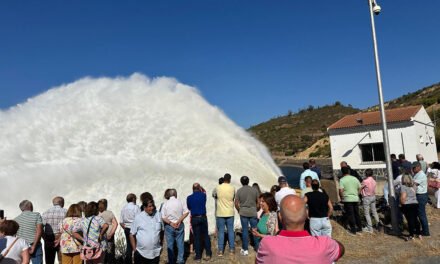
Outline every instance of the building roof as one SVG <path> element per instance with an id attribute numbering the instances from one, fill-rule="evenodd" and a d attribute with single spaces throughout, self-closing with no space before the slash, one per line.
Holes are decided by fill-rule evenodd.
<path id="1" fill-rule="evenodd" d="M 374 112 L 362 112 L 346 116 L 334 123 L 328 128 L 329 130 L 334 129 L 350 128 L 364 125 L 374 125 L 381 124 L 381 118 L 379 110 Z M 390 109 L 385 111 L 386 115 L 387 123 L 399 122 L 410 121 L 419 111 L 423 107 L 420 105 L 412 106 L 400 108 Z"/>

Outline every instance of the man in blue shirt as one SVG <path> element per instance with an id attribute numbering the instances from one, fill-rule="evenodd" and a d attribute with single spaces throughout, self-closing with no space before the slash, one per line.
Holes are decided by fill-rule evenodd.
<path id="1" fill-rule="evenodd" d="M 320 180 L 322 176 L 321 175 L 321 170 L 316 164 L 316 160 L 314 159 L 310 159 L 309 161 L 310 169 L 315 172 L 318 176 L 318 177 Z"/>
<path id="2" fill-rule="evenodd" d="M 187 206 L 191 213 L 191 224 L 194 236 L 194 246 L 196 255 L 195 260 L 196 262 L 200 262 L 202 257 L 202 248 L 201 244 L 204 240 L 204 248 L 206 253 L 206 257 L 204 260 L 208 261 L 211 259 L 212 255 L 210 238 L 208 234 L 208 224 L 206 214 L 206 194 L 202 190 L 204 189 L 198 183 L 194 183 L 192 189 L 193 187 L 193 193 L 187 197 Z"/>
<path id="3" fill-rule="evenodd" d="M 310 171 L 310 166 L 308 162 L 304 162 L 306 163 L 303 163 L 304 172 L 301 175 L 299 185 L 301 190 L 305 189 L 306 188 L 305 179 L 308 175 L 309 176 L 312 178 L 313 181 L 315 179 L 319 181 L 319 178 L 317 173 L 311 170 Z"/>

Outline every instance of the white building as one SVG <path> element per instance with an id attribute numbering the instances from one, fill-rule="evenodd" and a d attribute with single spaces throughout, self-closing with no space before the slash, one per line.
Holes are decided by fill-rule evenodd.
<path id="1" fill-rule="evenodd" d="M 333 169 L 339 169 L 340 161 L 345 161 L 354 169 L 385 169 L 385 157 L 383 145 L 383 139 L 380 112 L 364 112 L 346 116 L 331 125 L 328 129 L 330 140 Z M 412 106 L 408 107 L 386 110 L 386 115 L 390 147 L 391 154 L 405 154 L 407 160 L 412 161 L 416 160 L 416 154 L 422 154 L 428 163 L 438 160 L 436 146 L 434 130 L 434 126 L 431 120 L 423 106 Z"/>

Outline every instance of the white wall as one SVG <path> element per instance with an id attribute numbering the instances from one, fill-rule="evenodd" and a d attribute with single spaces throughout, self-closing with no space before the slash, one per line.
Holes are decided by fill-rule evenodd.
<path id="1" fill-rule="evenodd" d="M 418 151 L 416 154 L 421 153 L 424 157 L 425 161 L 429 163 L 434 161 L 438 161 L 436 147 L 434 128 L 433 124 L 427 113 L 423 107 L 416 115 L 414 118 L 415 122 L 414 121 L 417 143 Z M 410 157 L 411 159 L 415 159 L 415 155 L 414 157 Z"/>
<path id="2" fill-rule="evenodd" d="M 353 169 L 381 168 L 385 168 L 385 162 L 362 162 L 361 150 L 358 144 L 379 143 L 383 142 L 382 129 L 380 125 L 375 125 L 373 126 L 366 126 L 353 128 L 332 130 L 329 131 L 330 137 L 331 151 L 333 168 L 335 169 L 339 168 L 340 161 L 346 161 Z M 403 153 L 403 149 L 413 149 L 417 145 L 412 142 L 415 140 L 408 140 L 415 137 L 415 130 L 411 122 L 402 122 L 400 123 L 393 123 L 388 125 L 388 133 L 391 153 L 395 153 L 397 155 Z M 404 135 L 404 147 L 402 144 L 402 135 Z M 369 131 L 371 137 L 367 135 Z"/>
<path id="3" fill-rule="evenodd" d="M 413 121 L 394 123 L 388 123 L 388 132 L 390 147 L 390 152 L 397 155 L 404 153 L 408 161 L 412 161 L 416 160 L 416 154 L 422 154 L 428 163 L 438 160 L 433 126 L 429 117 L 423 107 L 415 116 Z M 385 162 L 362 162 L 361 150 L 358 144 L 375 143 L 383 142 L 382 129 L 381 125 L 376 125 L 372 126 L 366 126 L 353 128 L 329 130 L 333 168 L 338 169 L 341 161 L 346 161 L 353 169 L 380 168 L 385 168 Z M 371 137 L 367 136 L 370 131 Z M 429 140 L 432 136 L 432 141 Z"/>

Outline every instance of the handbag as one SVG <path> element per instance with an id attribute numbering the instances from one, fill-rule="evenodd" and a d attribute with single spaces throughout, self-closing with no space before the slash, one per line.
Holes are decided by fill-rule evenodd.
<path id="1" fill-rule="evenodd" d="M 4 254 L 5 255 L 1 254 L 0 255 L 0 262 L 2 262 L 5 257 L 6 257 L 10 250 L 14 245 L 17 241 L 18 239 L 17 237 L 13 242 L 7 249 Z"/>
<path id="2" fill-rule="evenodd" d="M 87 236 L 87 240 L 85 244 L 82 248 L 80 252 L 80 258 L 83 260 L 91 260 L 100 258 L 100 257 L 102 253 L 102 248 L 100 247 L 96 248 L 89 245 L 88 242 L 88 236 L 91 224 L 94 218 L 94 215 L 90 220 L 86 235 Z"/>
<path id="3" fill-rule="evenodd" d="M 440 181 L 434 180 L 436 179 L 429 179 L 428 182 L 428 187 L 436 189 L 439 189 L 440 187 Z"/>

